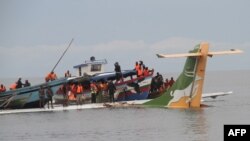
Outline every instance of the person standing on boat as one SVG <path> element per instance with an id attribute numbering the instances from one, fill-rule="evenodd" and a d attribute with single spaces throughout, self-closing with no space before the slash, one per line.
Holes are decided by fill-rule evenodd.
<path id="1" fill-rule="evenodd" d="M 172 87 L 172 86 L 175 82 L 175 81 L 172 76 L 169 82 L 169 86 Z"/>
<path id="2" fill-rule="evenodd" d="M 165 84 L 165 89 L 169 89 L 170 88 L 170 84 L 168 78 L 166 78 L 165 81 L 164 86 Z"/>
<path id="3" fill-rule="evenodd" d="M 25 87 L 27 87 L 31 85 L 29 81 L 27 80 L 25 80 L 24 88 Z"/>
<path id="4" fill-rule="evenodd" d="M 121 79 L 122 79 L 121 67 L 120 66 L 118 62 L 117 62 L 113 65 L 115 66 L 115 70 L 114 68 L 116 75 L 116 83 Z"/>
<path id="5" fill-rule="evenodd" d="M 71 77 L 71 74 L 68 69 L 66 73 L 65 72 L 65 77 Z"/>
<path id="6" fill-rule="evenodd" d="M 53 109 L 53 95 L 54 95 L 52 90 L 50 86 L 48 86 L 46 93 L 48 100 L 48 110 L 50 107 L 49 105 L 51 104 L 51 108 Z"/>
<path id="7" fill-rule="evenodd" d="M 21 80 L 21 77 L 19 77 L 18 81 L 16 82 L 17 86 L 16 84 L 16 89 L 21 88 L 22 88 L 23 84 L 24 85 Z"/>
<path id="8" fill-rule="evenodd" d="M 82 105 L 83 99 L 83 87 L 80 82 L 79 84 L 78 82 L 76 93 L 76 99 L 77 105 Z"/>
<path id="9" fill-rule="evenodd" d="M 112 81 L 111 79 L 108 83 L 108 87 L 107 85 L 108 89 L 108 91 L 110 99 L 110 102 L 114 102 L 115 101 L 114 98 L 114 94 L 116 90 L 116 88 L 113 82 Z"/>
<path id="10" fill-rule="evenodd" d="M 45 99 L 45 91 L 43 87 L 44 86 L 40 86 L 39 93 L 39 107 L 42 108 L 44 107 Z"/>
<path id="11" fill-rule="evenodd" d="M 92 103 L 96 103 L 97 87 L 96 84 L 94 81 L 91 81 L 90 87 L 91 91 L 91 101 Z"/>

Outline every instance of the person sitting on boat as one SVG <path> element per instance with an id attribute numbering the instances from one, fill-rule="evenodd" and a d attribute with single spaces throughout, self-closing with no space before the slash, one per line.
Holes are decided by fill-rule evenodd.
<path id="1" fill-rule="evenodd" d="M 45 91 L 42 85 L 41 84 L 39 91 L 39 107 L 42 108 L 44 107 L 45 101 Z"/>
<path id="2" fill-rule="evenodd" d="M 147 68 L 149 67 L 145 67 L 145 69 L 143 69 L 143 74 L 144 76 L 148 76 L 150 73 L 149 69 Z"/>
<path id="3" fill-rule="evenodd" d="M 25 87 L 31 86 L 30 82 L 27 80 L 25 80 L 24 88 Z"/>
<path id="4" fill-rule="evenodd" d="M 71 74 L 68 69 L 66 73 L 65 72 L 65 77 L 71 77 Z"/>
<path id="5" fill-rule="evenodd" d="M 52 110 L 53 108 L 53 95 L 54 95 L 52 90 L 50 86 L 48 86 L 46 93 L 48 100 L 48 104 L 47 103 L 48 107 L 49 110 L 50 106 L 49 105 L 51 105 Z"/>
<path id="6" fill-rule="evenodd" d="M 46 82 L 55 80 L 56 78 L 57 80 L 57 75 L 53 72 L 55 71 L 51 71 L 46 77 L 45 80 Z"/>
<path id="7" fill-rule="evenodd" d="M 3 92 L 5 92 L 6 91 L 6 87 L 2 84 L 0 86 L 0 93 Z"/>
<path id="8" fill-rule="evenodd" d="M 116 69 L 114 69 L 116 73 L 116 83 L 120 80 L 124 81 L 123 80 L 121 70 L 121 68 L 118 62 L 117 62 L 114 64 L 115 68 Z"/>
<path id="9" fill-rule="evenodd" d="M 24 85 L 21 80 L 21 77 L 19 77 L 18 81 L 16 82 L 17 86 L 16 84 L 16 89 L 21 88 L 22 88 L 23 84 Z"/>

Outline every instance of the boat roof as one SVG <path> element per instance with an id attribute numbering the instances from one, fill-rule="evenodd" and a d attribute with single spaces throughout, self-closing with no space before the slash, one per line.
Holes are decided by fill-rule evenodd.
<path id="1" fill-rule="evenodd" d="M 111 80 L 116 78 L 116 72 L 107 72 L 103 73 L 95 74 L 93 77 L 92 76 L 90 80 L 98 81 L 103 80 Z M 121 70 L 123 77 L 131 76 L 132 75 L 136 75 L 136 70 L 123 70 L 122 72 Z"/>
<path id="2" fill-rule="evenodd" d="M 78 68 L 82 67 L 87 66 L 90 64 L 107 64 L 107 60 L 105 59 L 101 59 L 103 60 L 94 60 L 90 61 L 92 60 L 87 60 L 83 63 L 75 66 L 72 67 L 74 68 Z"/>

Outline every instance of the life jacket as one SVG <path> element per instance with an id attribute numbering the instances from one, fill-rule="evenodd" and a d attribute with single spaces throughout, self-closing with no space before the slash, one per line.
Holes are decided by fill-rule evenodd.
<path id="1" fill-rule="evenodd" d="M 83 88 L 82 85 L 77 85 L 77 94 L 79 94 L 83 92 Z"/>
<path id="2" fill-rule="evenodd" d="M 149 70 L 146 70 L 146 68 L 143 72 L 144 77 L 145 76 L 148 76 L 149 74 Z"/>
<path id="3" fill-rule="evenodd" d="M 135 64 L 135 70 L 138 71 L 140 66 L 138 63 L 136 66 Z"/>
<path id="4" fill-rule="evenodd" d="M 18 84 L 14 83 L 10 85 L 10 90 L 15 90 L 17 85 Z"/>
<path id="5" fill-rule="evenodd" d="M 139 77 L 143 75 L 143 71 L 140 67 L 137 72 L 137 73 Z"/>
<path id="6" fill-rule="evenodd" d="M 51 73 L 47 74 L 47 76 L 45 77 L 45 81 L 48 82 L 49 80 L 53 80 L 57 79 L 57 75 L 55 73 L 51 74 L 53 73 Z"/>
<path id="7" fill-rule="evenodd" d="M 76 100 L 75 94 L 71 91 L 70 90 L 68 96 L 69 100 Z"/>

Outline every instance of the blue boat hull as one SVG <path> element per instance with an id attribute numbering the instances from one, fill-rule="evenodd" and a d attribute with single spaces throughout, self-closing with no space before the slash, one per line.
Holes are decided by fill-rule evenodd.
<path id="1" fill-rule="evenodd" d="M 11 90 L 0 94 L 0 108 L 3 109 L 8 109 L 29 108 L 35 108 L 39 107 L 39 100 L 40 100 L 39 96 L 39 92 L 40 86 L 42 86 L 46 89 L 49 85 L 54 93 L 55 93 L 56 90 L 63 84 L 67 82 L 67 80 L 66 78 L 62 78 L 62 79 L 55 80 L 50 82 L 44 83 L 38 85 L 27 87 L 20 88 L 15 90 Z M 47 101 L 47 97 L 45 97 L 45 102 Z"/>

